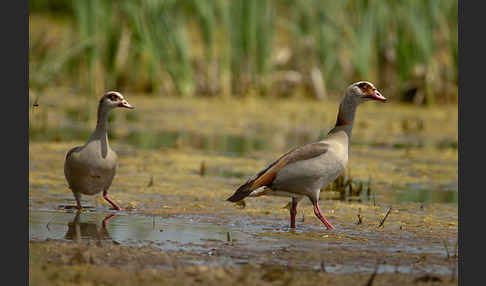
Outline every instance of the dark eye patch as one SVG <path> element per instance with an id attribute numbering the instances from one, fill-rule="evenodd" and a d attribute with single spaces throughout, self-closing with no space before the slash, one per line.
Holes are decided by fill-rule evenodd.
<path id="1" fill-rule="evenodd" d="M 116 94 L 112 93 L 108 95 L 108 98 L 112 101 L 118 101 L 118 96 Z"/>
<path id="2" fill-rule="evenodd" d="M 363 83 L 358 84 L 358 87 L 361 88 L 365 88 L 366 86 L 366 88 L 370 86 L 368 84 L 363 82 Z"/>

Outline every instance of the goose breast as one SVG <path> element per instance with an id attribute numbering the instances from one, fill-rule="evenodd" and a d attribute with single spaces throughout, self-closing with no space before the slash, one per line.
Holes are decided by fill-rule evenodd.
<path id="1" fill-rule="evenodd" d="M 65 174 L 71 189 L 74 191 L 90 195 L 95 194 L 108 189 L 112 182 L 116 172 L 117 166 L 117 156 L 115 152 L 108 147 L 104 153 L 98 141 L 93 141 L 88 144 L 80 148 L 78 147 L 69 152 L 65 164 Z"/>

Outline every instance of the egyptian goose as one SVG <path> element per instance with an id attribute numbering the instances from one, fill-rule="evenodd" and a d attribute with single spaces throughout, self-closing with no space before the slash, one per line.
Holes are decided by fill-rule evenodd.
<path id="1" fill-rule="evenodd" d="M 103 191 L 103 197 L 117 210 L 122 210 L 116 203 L 112 201 L 107 192 L 114 178 L 117 168 L 117 154 L 110 148 L 107 133 L 107 125 L 109 113 L 116 107 L 121 107 L 131 109 L 135 108 L 128 103 L 121 93 L 114 91 L 109 91 L 100 99 L 98 107 L 98 115 L 96 128 L 89 138 L 85 145 L 75 147 L 68 151 L 65 161 L 64 168 L 64 174 L 71 190 L 76 200 L 77 208 L 81 210 L 81 204 L 80 202 L 81 194 L 93 195 Z"/>
<path id="2" fill-rule="evenodd" d="M 308 197 L 313 205 L 314 213 L 328 229 L 335 229 L 323 216 L 318 203 L 320 191 L 339 176 L 345 170 L 348 160 L 349 143 L 357 106 L 364 101 L 370 100 L 387 101 L 370 82 L 361 81 L 349 85 L 345 91 L 345 95 L 340 104 L 335 127 L 329 131 L 327 137 L 320 141 L 301 146 L 286 153 L 239 187 L 233 195 L 226 200 L 236 202 L 248 197 L 255 197 L 264 195 L 292 197 L 290 212 L 290 227 L 295 229 L 295 220 L 297 204 L 303 197 Z"/>

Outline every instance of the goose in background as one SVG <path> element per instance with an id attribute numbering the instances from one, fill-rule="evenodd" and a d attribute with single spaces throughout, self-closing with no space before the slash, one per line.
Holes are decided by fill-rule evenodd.
<path id="1" fill-rule="evenodd" d="M 64 173 L 69 186 L 75 198 L 78 209 L 81 209 L 81 194 L 92 195 L 102 192 L 105 200 L 109 203 L 117 210 L 122 210 L 108 195 L 108 190 L 111 185 L 117 170 L 117 154 L 110 147 L 107 133 L 108 117 L 111 111 L 118 107 L 132 109 L 135 108 L 128 103 L 121 93 L 114 91 L 109 91 L 103 95 L 99 102 L 96 128 L 84 145 L 75 147 L 68 151 L 65 160 L 64 169 Z"/>

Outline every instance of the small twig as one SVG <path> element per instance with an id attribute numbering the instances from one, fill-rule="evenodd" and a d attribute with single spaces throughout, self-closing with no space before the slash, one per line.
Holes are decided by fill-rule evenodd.
<path id="1" fill-rule="evenodd" d="M 371 193 L 371 177 L 370 175 L 368 182 L 367 191 L 366 190 L 367 194 L 367 200 L 370 201 Z"/>
<path id="2" fill-rule="evenodd" d="M 375 278 L 377 274 L 378 269 L 380 264 L 379 265 L 379 261 L 377 261 L 374 272 L 373 273 L 370 277 L 365 285 L 368 286 L 372 286 Z"/>
<path id="3" fill-rule="evenodd" d="M 357 215 L 358 219 L 358 222 L 356 223 L 357 225 L 362 224 L 362 219 L 360 214 Z"/>
<path id="4" fill-rule="evenodd" d="M 453 261 L 453 266 L 452 273 L 450 281 L 453 282 L 455 281 L 456 277 L 456 271 L 457 265 L 456 261 Z M 457 258 L 458 244 L 458 240 L 456 240 L 454 255 L 454 258 Z"/>
<path id="5" fill-rule="evenodd" d="M 383 226 L 384 223 L 390 213 L 392 209 L 392 207 L 390 207 L 387 212 L 383 219 L 381 221 L 379 225 L 377 226 L 378 228 Z"/>
<path id="6" fill-rule="evenodd" d="M 449 259 L 450 257 L 450 256 L 447 245 L 445 241 L 446 240 L 442 240 L 444 246 L 446 251 L 446 259 Z"/>
<path id="7" fill-rule="evenodd" d="M 450 281 L 453 282 L 455 281 L 456 277 L 456 271 L 457 263 L 455 262 L 453 262 L 453 268 L 451 277 Z"/>
<path id="8" fill-rule="evenodd" d="M 326 261 L 322 260 L 321 261 L 320 267 L 322 272 L 326 273 L 327 272 L 325 268 L 325 262 Z"/>
<path id="9" fill-rule="evenodd" d="M 81 241 L 81 229 L 79 223 L 74 223 L 75 231 L 75 241 L 78 243 L 82 242 Z"/>
<path id="10" fill-rule="evenodd" d="M 358 222 L 356 223 L 357 225 L 362 224 L 362 218 L 360 212 L 361 214 L 361 208 L 359 208 L 359 212 L 357 216 L 358 218 Z"/>
<path id="11" fill-rule="evenodd" d="M 147 187 L 152 187 L 154 184 L 154 179 L 153 175 L 152 175 L 148 184 Z"/>
<path id="12" fill-rule="evenodd" d="M 52 219 L 52 217 L 46 225 L 46 229 L 47 228 L 49 232 L 51 231 L 49 227 L 50 222 L 51 224 Z"/>
<path id="13" fill-rule="evenodd" d="M 458 256 L 458 240 L 456 239 L 455 249 L 454 254 L 454 258 L 457 258 Z"/>
<path id="14" fill-rule="evenodd" d="M 205 176 L 206 170 L 205 161 L 202 161 L 200 165 L 200 176 Z"/>

